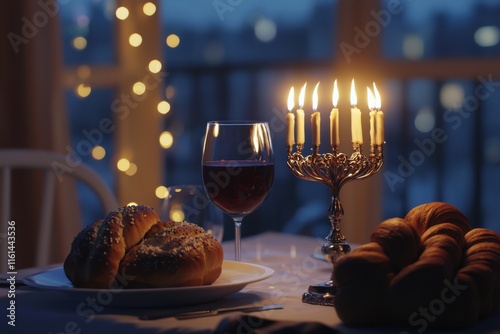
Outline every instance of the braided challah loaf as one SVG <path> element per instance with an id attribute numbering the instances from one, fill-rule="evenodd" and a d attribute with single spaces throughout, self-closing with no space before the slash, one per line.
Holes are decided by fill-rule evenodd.
<path id="1" fill-rule="evenodd" d="M 107 217 L 87 226 L 77 235 L 72 244 L 71 249 L 64 263 L 65 274 L 75 287 L 84 288 L 108 288 L 118 285 L 128 288 L 189 286 L 211 284 L 220 276 L 223 257 L 223 250 L 219 242 L 197 225 L 184 222 L 160 222 L 160 218 L 152 208 L 145 206 L 128 206 L 109 213 Z"/>
<path id="2" fill-rule="evenodd" d="M 472 229 L 468 219 L 456 208 L 446 203 L 434 202 L 416 207 L 409 212 L 404 219 L 394 218 L 382 222 L 373 232 L 369 243 L 361 246 L 350 253 L 338 259 L 334 268 L 334 276 L 337 286 L 335 304 L 338 316 L 345 324 L 359 326 L 394 325 L 417 326 L 421 331 L 428 327 L 445 328 L 462 327 L 467 326 L 493 313 L 500 302 L 500 237 L 496 232 L 482 228 Z"/>
<path id="3" fill-rule="evenodd" d="M 221 265 L 223 258 L 222 248 L 218 241 L 200 227 L 191 223 L 181 222 L 162 222 L 153 226 L 146 234 L 141 242 L 130 249 L 121 262 L 120 269 L 135 278 L 130 282 L 130 287 L 184 286 L 208 285 L 214 282 L 221 275 Z"/>

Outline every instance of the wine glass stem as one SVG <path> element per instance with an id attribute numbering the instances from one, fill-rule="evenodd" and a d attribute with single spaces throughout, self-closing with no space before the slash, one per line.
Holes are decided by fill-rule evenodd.
<path id="1" fill-rule="evenodd" d="M 242 219 L 240 218 L 234 218 L 235 232 L 235 261 L 240 262 L 241 260 L 241 227 Z"/>

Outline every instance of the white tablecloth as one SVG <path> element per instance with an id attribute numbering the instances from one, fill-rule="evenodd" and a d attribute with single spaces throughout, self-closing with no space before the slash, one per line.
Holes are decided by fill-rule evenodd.
<path id="1" fill-rule="evenodd" d="M 332 266 L 327 262 L 315 259 L 311 255 L 315 252 L 319 252 L 323 240 L 308 237 L 275 233 L 266 233 L 244 239 L 242 243 L 242 261 L 262 265 L 273 269 L 275 273 L 268 279 L 247 285 L 242 291 L 209 304 L 215 307 L 221 307 L 251 304 L 283 304 L 285 309 L 251 313 L 252 318 L 242 318 L 240 313 L 233 313 L 187 320 L 178 320 L 171 318 L 147 321 L 141 320 L 137 316 L 148 313 L 149 309 L 106 308 L 96 308 L 94 314 L 78 311 L 83 301 L 73 300 L 61 295 L 26 287 L 17 287 L 15 296 L 16 314 L 16 327 L 8 325 L 7 304 L 11 299 L 7 298 L 8 289 L 0 289 L 1 312 L 0 323 L 0 333 L 122 333 L 209 333 L 233 320 L 235 332 L 249 333 L 253 330 L 264 332 L 270 321 L 275 322 L 275 326 L 289 325 L 299 333 L 307 330 L 303 328 L 297 329 L 298 324 L 308 324 L 317 329 L 313 332 L 327 329 L 332 333 L 418 333 L 418 328 L 410 328 L 399 329 L 393 328 L 361 329 L 345 327 L 338 318 L 334 307 L 305 304 L 301 300 L 302 293 L 307 290 L 309 284 L 322 282 L 329 278 Z M 500 333 L 500 311 L 496 315 L 467 330 L 453 331 L 452 333 Z M 232 260 L 234 251 L 232 242 L 224 243 L 225 255 L 226 260 Z M 426 330 L 425 333 L 451 333 L 437 331 Z M 36 268 L 23 273 L 33 272 Z"/>

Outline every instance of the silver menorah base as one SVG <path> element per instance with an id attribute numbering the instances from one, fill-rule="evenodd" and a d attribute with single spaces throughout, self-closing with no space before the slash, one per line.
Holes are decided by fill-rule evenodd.
<path id="1" fill-rule="evenodd" d="M 364 179 L 378 172 L 383 165 L 383 145 L 370 145 L 370 152 L 368 156 L 363 155 L 361 145 L 354 143 L 353 147 L 354 151 L 349 158 L 345 153 L 339 153 L 337 145 L 332 147 L 332 153 L 318 154 L 319 146 L 312 146 L 313 153 L 304 157 L 302 153 L 303 145 L 297 145 L 297 151 L 293 153 L 293 146 L 287 146 L 288 155 L 287 164 L 295 176 L 306 180 L 324 183 L 331 191 L 332 196 L 328 211 L 328 217 L 331 224 L 331 230 L 321 250 L 326 260 L 332 264 L 332 273 L 329 280 L 321 283 L 310 285 L 308 291 L 303 294 L 301 301 L 312 304 L 334 306 L 336 290 L 333 269 L 336 261 L 339 257 L 348 253 L 351 249 L 340 229 L 340 224 L 343 218 L 344 212 L 339 196 L 342 186 L 349 181 Z"/>

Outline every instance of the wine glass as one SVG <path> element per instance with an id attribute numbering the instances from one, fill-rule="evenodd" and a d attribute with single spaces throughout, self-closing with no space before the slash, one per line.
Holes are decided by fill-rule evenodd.
<path id="1" fill-rule="evenodd" d="M 274 177 L 274 157 L 269 128 L 267 122 L 242 121 L 209 121 L 207 125 L 203 148 L 202 165 L 203 184 L 209 199 L 218 207 L 233 219 L 235 227 L 235 260 L 240 262 L 240 249 L 241 225 L 244 217 L 255 210 L 266 198 L 270 191 Z"/>

